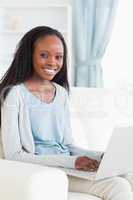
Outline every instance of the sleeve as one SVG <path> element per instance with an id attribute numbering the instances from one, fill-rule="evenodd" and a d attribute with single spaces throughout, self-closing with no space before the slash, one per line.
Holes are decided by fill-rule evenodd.
<path id="1" fill-rule="evenodd" d="M 55 167 L 59 167 L 74 168 L 75 158 L 77 156 L 59 155 L 36 155 L 32 153 L 27 152 L 23 147 L 21 141 L 19 129 L 19 98 L 18 94 L 15 89 L 12 89 L 8 94 L 2 105 L 1 112 L 1 133 L 3 150 L 5 159 L 33 163 L 38 164 Z"/>
<path id="2" fill-rule="evenodd" d="M 81 148 L 75 145 L 74 146 L 74 141 L 72 136 L 72 132 L 70 116 L 70 103 L 68 94 L 66 94 L 65 99 L 65 122 L 64 139 L 64 144 L 68 146 L 69 148 L 69 152 L 70 150 L 71 155 L 78 156 L 87 156 L 93 159 L 95 159 L 99 161 L 101 160 L 103 153 L 104 152 L 97 151 L 93 151 L 86 149 Z"/>

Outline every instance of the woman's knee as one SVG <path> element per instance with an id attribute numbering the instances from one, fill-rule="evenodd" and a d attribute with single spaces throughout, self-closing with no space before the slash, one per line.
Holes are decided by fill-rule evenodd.
<path id="1" fill-rule="evenodd" d="M 124 191 L 122 192 L 127 191 L 125 192 L 131 191 L 131 186 L 129 182 L 124 178 L 120 177 L 114 177 L 112 181 L 113 187 L 114 185 L 117 189 L 117 192 L 119 190 L 120 191 Z"/>

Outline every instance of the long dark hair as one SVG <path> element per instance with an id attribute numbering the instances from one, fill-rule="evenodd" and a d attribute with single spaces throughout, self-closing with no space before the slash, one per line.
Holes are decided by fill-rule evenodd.
<path id="1" fill-rule="evenodd" d="M 52 80 L 53 81 L 62 86 L 69 92 L 69 87 L 67 71 L 67 47 L 64 39 L 61 33 L 58 31 L 50 27 L 46 26 L 39 26 L 32 29 L 23 36 L 18 45 L 12 62 L 9 68 L 0 81 L 0 95 L 1 99 L 0 104 L 0 115 L 1 113 L 1 106 L 3 102 L 10 90 L 12 86 L 19 84 L 26 81 L 32 77 L 33 73 L 33 59 L 34 45 L 36 41 L 40 38 L 51 35 L 54 35 L 58 37 L 62 42 L 64 50 L 63 65 L 61 69 Z M 0 120 L 0 125 L 1 123 L 1 118 Z"/>

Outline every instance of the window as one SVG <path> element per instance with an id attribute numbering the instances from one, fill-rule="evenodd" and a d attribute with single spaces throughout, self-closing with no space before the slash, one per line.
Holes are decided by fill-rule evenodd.
<path id="1" fill-rule="evenodd" d="M 102 62 L 103 70 L 104 87 L 115 88 L 129 86 L 127 85 L 133 86 L 133 27 L 132 23 L 133 15 L 132 9 L 133 11 L 133 1 L 131 0 L 120 0 L 116 15 L 115 22 L 111 38 L 104 57 Z"/>

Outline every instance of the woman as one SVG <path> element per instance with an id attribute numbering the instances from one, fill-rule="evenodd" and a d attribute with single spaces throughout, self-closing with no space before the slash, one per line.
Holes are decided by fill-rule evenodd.
<path id="1" fill-rule="evenodd" d="M 74 146 L 71 133 L 69 110 L 69 101 L 68 97 L 69 89 L 69 85 L 67 75 L 67 48 L 63 36 L 57 30 L 44 26 L 34 28 L 25 34 L 19 44 L 13 60 L 11 66 L 3 77 L 0 84 L 1 104 L 1 129 L 4 155 L 6 159 L 35 163 L 43 165 L 58 167 L 64 167 L 90 171 L 96 171 L 99 165 L 101 159 L 102 153 L 84 150 Z M 69 190 L 88 193 L 98 196 L 107 200 L 131 200 L 131 187 L 129 183 L 126 179 L 119 177 L 112 178 L 104 180 L 91 182 L 81 179 L 68 176 L 69 180 Z"/>

